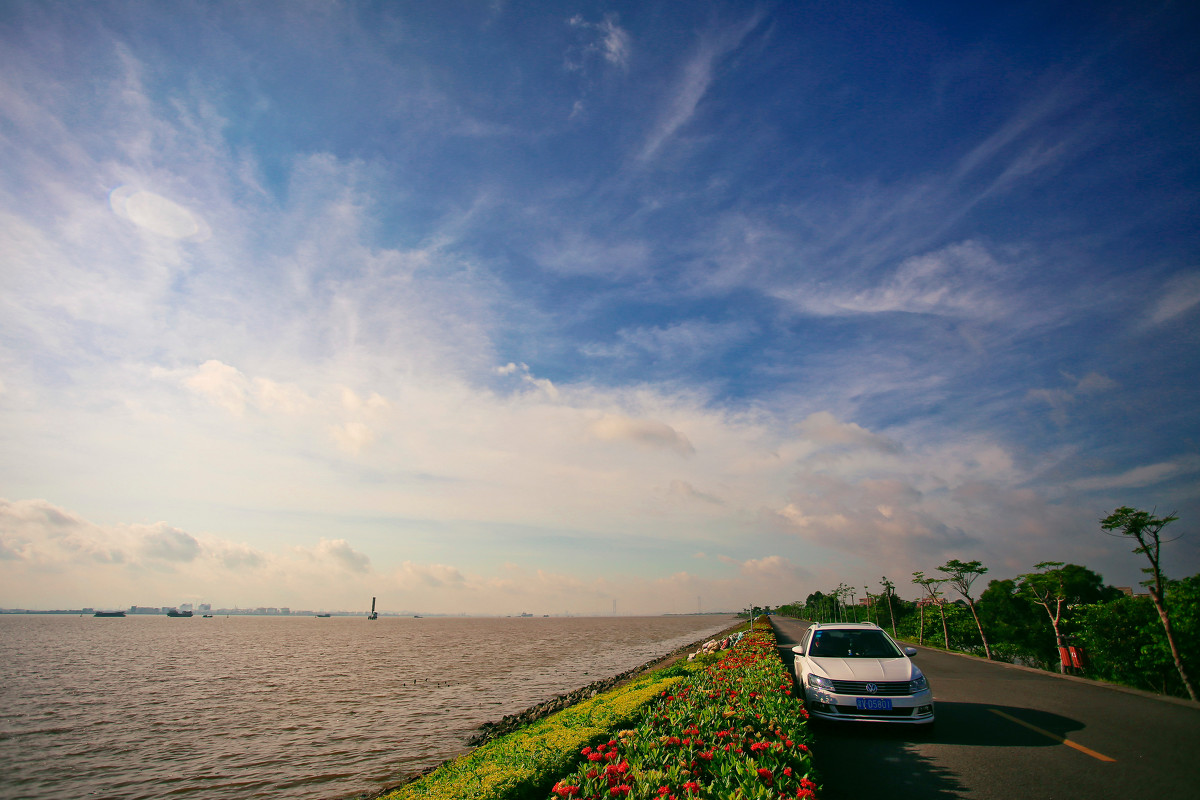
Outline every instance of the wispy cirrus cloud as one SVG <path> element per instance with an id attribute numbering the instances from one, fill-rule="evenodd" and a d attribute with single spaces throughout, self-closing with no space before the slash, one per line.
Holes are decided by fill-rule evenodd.
<path id="1" fill-rule="evenodd" d="M 664 99 L 656 117 L 636 157 L 639 162 L 649 162 L 657 156 L 663 148 L 695 115 L 700 104 L 707 93 L 722 59 L 740 46 L 742 42 L 761 22 L 762 14 L 756 13 L 736 24 L 710 31 L 702 35 L 682 64 L 668 96 Z"/>

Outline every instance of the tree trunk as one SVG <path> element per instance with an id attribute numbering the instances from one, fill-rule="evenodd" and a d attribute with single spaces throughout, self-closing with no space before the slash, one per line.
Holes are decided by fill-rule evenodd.
<path id="1" fill-rule="evenodd" d="M 969 597 L 967 597 L 968 602 L 977 625 L 985 651 L 986 656 L 988 660 L 992 660 L 992 656 L 989 645 L 981 625 L 973 600 Z"/>
<path id="2" fill-rule="evenodd" d="M 1059 633 L 1058 617 L 1050 613 L 1048 603 L 1046 609 L 1051 622 L 1054 633 L 1056 645 L 1056 652 L 1059 657 L 1059 671 L 1063 674 L 1067 674 L 1067 667 L 1063 662 L 1061 656 L 1061 652 L 1058 648 L 1062 645 L 1062 639 Z"/>
<path id="3" fill-rule="evenodd" d="M 924 609 L 925 607 L 922 603 L 919 607 L 920 616 L 919 619 L 919 625 L 920 629 L 919 634 L 919 643 L 922 647 L 924 644 Z"/>
<path id="4" fill-rule="evenodd" d="M 949 651 L 948 628 L 945 616 L 943 604 L 939 602 L 938 607 L 940 614 L 943 628 L 945 649 Z"/>
<path id="5" fill-rule="evenodd" d="M 1174 661 L 1177 670 L 1190 697 L 1193 701 L 1197 701 L 1197 695 L 1185 671 L 1177 645 L 1175 641 L 1169 617 L 1162 599 L 1158 592 L 1151 592 L 1151 597 L 1159 614 Z"/>
<path id="6" fill-rule="evenodd" d="M 896 632 L 894 616 L 890 596 L 890 592 L 887 596 L 888 603 L 889 617 L 891 622 L 891 626 L 893 638 L 897 637 L 896 636 Z"/>

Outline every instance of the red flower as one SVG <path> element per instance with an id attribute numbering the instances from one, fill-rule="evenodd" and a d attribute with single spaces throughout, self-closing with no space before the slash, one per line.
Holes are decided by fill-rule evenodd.
<path id="1" fill-rule="evenodd" d="M 773 785 L 773 775 L 770 769 L 764 768 L 759 768 L 757 772 L 760 778 L 769 786 Z"/>
<path id="2" fill-rule="evenodd" d="M 687 792 L 691 794 L 699 794 L 699 784 L 694 781 L 683 784 L 682 788 Z"/>
<path id="3" fill-rule="evenodd" d="M 626 796 L 631 792 L 632 788 L 628 785 L 623 784 L 610 788 L 610 795 L 614 797 L 619 797 Z"/>
<path id="4" fill-rule="evenodd" d="M 558 795 L 562 798 L 568 798 L 576 794 L 580 791 L 580 787 L 575 785 L 569 785 L 564 781 L 558 781 L 553 788 L 553 793 Z"/>

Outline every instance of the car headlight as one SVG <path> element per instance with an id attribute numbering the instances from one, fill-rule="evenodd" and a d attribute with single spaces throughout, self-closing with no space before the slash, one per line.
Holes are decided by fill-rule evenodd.
<path id="1" fill-rule="evenodd" d="M 833 691 L 834 687 L 832 680 L 825 677 L 810 673 L 807 678 L 808 685 L 812 687 L 829 691 Z"/>
<path id="2" fill-rule="evenodd" d="M 909 683 L 910 692 L 914 693 L 926 690 L 928 688 L 928 684 L 927 680 L 923 674 L 917 674 Z"/>

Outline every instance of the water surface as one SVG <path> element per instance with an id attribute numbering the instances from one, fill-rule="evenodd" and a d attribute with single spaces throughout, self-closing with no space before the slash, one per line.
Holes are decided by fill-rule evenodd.
<path id="1" fill-rule="evenodd" d="M 171 619 L 159 615 L 116 618 L 2 615 L 0 627 L 0 799 L 197 797 L 235 800 L 260 797 L 328 800 L 380 788 L 469 750 L 465 742 L 478 726 L 591 682 L 614 675 L 730 626 L 734 619 L 714 616 L 553 618 L 396 618 L 230 617 Z"/>

